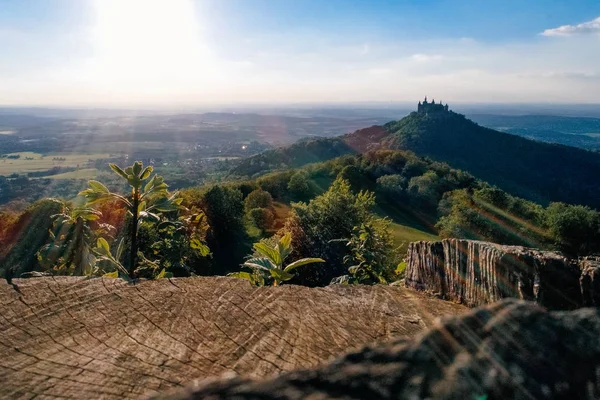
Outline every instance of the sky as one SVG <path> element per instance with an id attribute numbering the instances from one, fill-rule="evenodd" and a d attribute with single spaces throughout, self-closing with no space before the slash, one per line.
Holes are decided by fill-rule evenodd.
<path id="1" fill-rule="evenodd" d="M 426 95 L 445 102 L 494 103 L 600 103 L 600 1 L 596 0 L 189 0 L 0 0 L 0 105 L 41 106 L 172 106 L 249 103 L 273 104 L 417 101 Z"/>

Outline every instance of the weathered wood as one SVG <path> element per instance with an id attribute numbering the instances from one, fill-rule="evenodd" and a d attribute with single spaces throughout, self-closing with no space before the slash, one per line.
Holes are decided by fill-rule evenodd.
<path id="1" fill-rule="evenodd" d="M 405 282 L 407 287 L 432 292 L 443 298 L 457 301 L 472 307 L 492 303 L 505 298 L 515 298 L 533 301 L 552 309 L 573 309 L 589 303 L 594 304 L 592 299 L 584 303 L 584 298 L 594 299 L 600 295 L 596 288 L 598 282 L 583 287 L 580 281 L 583 265 L 581 260 L 570 259 L 557 252 L 545 251 L 519 246 L 507 246 L 486 242 L 457 239 L 447 239 L 439 242 L 414 242 L 409 245 Z M 598 266 L 597 261 L 589 260 L 587 265 L 590 278 L 586 282 L 593 278 L 593 264 Z"/>
<path id="2" fill-rule="evenodd" d="M 97 278 L 53 277 L 12 280 L 16 288 L 0 281 L 0 300 L 3 306 L 0 321 L 0 398 L 60 397 L 77 398 L 135 398 L 179 386 L 192 380 L 229 373 L 263 377 L 298 368 L 313 367 L 353 348 L 398 336 L 412 336 L 432 325 L 437 316 L 464 312 L 464 306 L 445 302 L 405 288 L 386 286 L 332 286 L 325 288 L 290 286 L 256 288 L 242 280 L 224 277 L 163 279 L 130 285 L 119 279 Z"/>
<path id="3" fill-rule="evenodd" d="M 480 399 L 495 400 L 518 399 L 600 399 L 600 309 L 588 308 L 565 312 L 549 312 L 533 303 L 512 299 L 507 299 L 468 313 L 446 319 L 425 333 L 409 341 L 399 340 L 368 347 L 346 355 L 326 365 L 312 369 L 296 371 L 265 380 L 242 378 L 196 381 L 181 389 L 161 395 L 155 399 L 183 400 L 206 399 L 266 400 L 335 399 L 343 400 L 362 399 Z"/>

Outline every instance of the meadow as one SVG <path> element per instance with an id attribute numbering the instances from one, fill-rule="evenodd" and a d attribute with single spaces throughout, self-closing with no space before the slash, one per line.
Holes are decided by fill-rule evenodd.
<path id="1" fill-rule="evenodd" d="M 8 176 L 14 173 L 21 174 L 25 174 L 29 172 L 34 172 L 45 171 L 55 167 L 70 168 L 82 168 L 87 166 L 88 162 L 96 160 L 109 158 L 110 154 L 106 153 L 84 154 L 76 154 L 54 153 L 43 154 L 31 152 L 21 152 L 19 153 L 11 153 L 0 159 L 0 175 Z M 7 158 L 11 156 L 21 156 L 18 158 Z"/>

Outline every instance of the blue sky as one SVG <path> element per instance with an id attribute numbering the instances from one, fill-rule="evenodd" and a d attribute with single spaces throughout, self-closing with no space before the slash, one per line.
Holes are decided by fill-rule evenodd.
<path id="1" fill-rule="evenodd" d="M 600 0 L 557 1 L 371 0 L 0 0 L 0 105 L 198 105 L 215 103 L 338 102 L 371 101 L 412 101 L 426 94 L 452 102 L 600 102 Z"/>

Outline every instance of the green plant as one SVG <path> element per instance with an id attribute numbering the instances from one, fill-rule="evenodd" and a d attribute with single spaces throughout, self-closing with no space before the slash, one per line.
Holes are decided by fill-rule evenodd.
<path id="1" fill-rule="evenodd" d="M 272 197 L 270 193 L 259 188 L 255 190 L 248 194 L 244 201 L 244 207 L 247 212 L 253 209 L 258 208 L 268 208 L 272 207 Z"/>
<path id="2" fill-rule="evenodd" d="M 256 208 L 249 210 L 248 215 L 257 228 L 263 231 L 270 228 L 273 224 L 275 219 L 274 214 L 270 209 L 264 208 Z"/>
<path id="3" fill-rule="evenodd" d="M 138 245 L 137 235 L 140 220 L 145 218 L 159 222 L 161 213 L 179 210 L 182 199 L 175 194 L 169 194 L 167 185 L 162 177 L 156 174 L 151 177 L 153 170 L 152 166 L 143 167 L 142 162 L 136 161 L 132 166 L 122 169 L 115 164 L 109 164 L 113 171 L 127 181 L 131 189 L 131 194 L 127 196 L 112 192 L 103 184 L 92 179 L 88 183 L 90 187 L 79 194 L 86 198 L 87 206 L 111 199 L 117 200 L 125 206 L 131 218 L 131 223 L 129 232 L 130 238 L 130 248 L 128 276 L 134 278 L 137 265 Z"/>
<path id="4" fill-rule="evenodd" d="M 387 283 L 394 273 L 394 253 L 391 238 L 389 231 L 389 221 L 384 219 L 375 219 L 354 228 L 353 232 L 347 243 L 350 253 L 344 257 L 345 264 L 349 265 L 347 283 L 373 284 L 378 283 Z"/>
<path id="5" fill-rule="evenodd" d="M 291 240 L 291 234 L 288 233 L 279 239 L 276 245 L 272 247 L 263 242 L 255 243 L 253 247 L 260 257 L 253 257 L 248 259 L 242 266 L 250 268 L 253 272 L 252 274 L 245 272 L 238 272 L 229 275 L 232 276 L 247 279 L 256 284 L 256 280 L 264 284 L 265 276 L 273 279 L 273 286 L 278 286 L 281 282 L 290 280 L 294 277 L 293 270 L 302 266 L 313 263 L 321 263 L 326 262 L 322 259 L 318 258 L 304 258 L 293 262 L 284 267 L 284 261 L 289 256 L 292 251 Z"/>
<path id="6" fill-rule="evenodd" d="M 94 275 L 97 260 L 95 252 L 92 247 L 102 234 L 107 233 L 113 227 L 103 223 L 94 230 L 90 223 L 99 219 L 101 212 L 85 207 L 70 209 L 65 205 L 61 213 L 52 216 L 53 222 L 48 243 L 39 250 L 38 257 L 41 266 L 47 269 L 52 268 L 59 274 L 78 275 Z"/>

